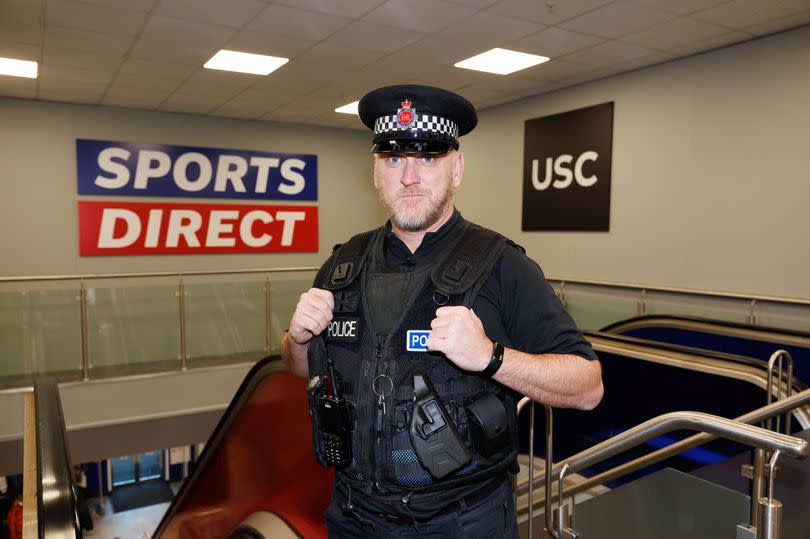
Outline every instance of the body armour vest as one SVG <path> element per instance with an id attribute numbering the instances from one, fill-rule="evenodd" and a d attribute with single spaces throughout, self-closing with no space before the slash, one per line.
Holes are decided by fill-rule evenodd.
<path id="1" fill-rule="evenodd" d="M 369 315 L 365 262 L 379 230 L 356 236 L 340 248 L 331 266 L 315 286 L 333 291 L 335 303 L 333 320 L 323 334 L 311 341 L 308 354 L 310 376 L 326 374 L 327 354 L 333 363 L 336 380 L 342 396 L 352 404 L 352 458 L 348 465 L 337 470 L 338 476 L 353 489 L 381 500 L 400 500 L 405 493 L 417 499 L 428 500 L 432 493 L 479 482 L 510 468 L 517 453 L 515 393 L 486 377 L 460 369 L 440 353 L 426 351 L 419 337 L 429 330 L 437 308 L 443 305 L 464 305 L 469 307 L 508 242 L 503 236 L 468 222 L 464 233 L 445 258 L 436 264 L 430 275 L 406 300 L 402 315 L 389 334 L 378 334 Z M 414 375 L 422 375 L 429 380 L 471 457 L 465 465 L 437 480 L 421 463 L 411 441 L 409 429 L 414 408 Z M 493 398 L 502 404 L 504 431 L 494 446 L 482 434 L 490 425 L 481 425 L 473 411 L 482 402 L 492 402 Z"/>

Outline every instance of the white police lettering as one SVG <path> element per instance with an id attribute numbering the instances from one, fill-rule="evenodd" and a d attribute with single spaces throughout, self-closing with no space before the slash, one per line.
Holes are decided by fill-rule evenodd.
<path id="1" fill-rule="evenodd" d="M 426 342 L 430 335 L 430 330 L 408 330 L 406 334 L 406 350 L 414 352 L 427 352 Z"/>
<path id="2" fill-rule="evenodd" d="M 132 180 L 132 188 L 147 191 L 151 181 L 171 181 L 180 189 L 186 192 L 199 192 L 209 188 L 213 179 L 213 191 L 220 193 L 248 193 L 244 179 L 254 167 L 256 176 L 253 192 L 259 194 L 267 193 L 271 169 L 278 169 L 283 180 L 277 187 L 278 192 L 292 196 L 303 192 L 306 186 L 306 178 L 303 173 L 307 162 L 297 158 L 280 159 L 273 157 L 250 156 L 249 161 L 240 155 L 220 154 L 212 159 L 200 152 L 183 152 L 173 162 L 171 156 L 164 151 L 141 149 L 133 154 L 129 150 L 118 147 L 109 147 L 98 153 L 97 165 L 106 175 L 96 175 L 94 185 L 109 190 L 123 189 Z M 135 170 L 132 175 L 128 164 L 133 158 Z"/>
<path id="3" fill-rule="evenodd" d="M 357 340 L 358 318 L 349 319 L 342 319 L 334 320 L 327 326 L 327 337 L 334 339 Z"/>
<path id="4" fill-rule="evenodd" d="M 573 160 L 573 156 L 569 154 L 563 154 L 556 158 L 548 157 L 545 161 L 545 176 L 542 181 L 538 178 L 539 160 L 535 158 L 532 162 L 532 185 L 537 190 L 545 190 L 550 186 L 559 189 L 569 188 L 574 178 L 579 186 L 586 187 L 593 186 L 598 180 L 597 175 L 583 176 L 583 167 L 586 161 L 596 161 L 600 155 L 594 151 L 586 151 L 577 158 L 572 172 L 570 165 Z M 554 174 L 560 177 L 555 179 Z"/>
<path id="5" fill-rule="evenodd" d="M 144 224 L 137 213 L 123 208 L 104 208 L 99 229 L 98 248 L 125 248 L 134 245 L 140 239 L 145 224 L 144 247 L 153 248 L 162 246 L 173 248 L 179 247 L 181 236 L 188 247 L 201 247 L 200 239 L 204 238 L 204 247 L 234 247 L 239 237 L 244 244 L 250 247 L 263 247 L 272 242 L 273 236 L 266 233 L 256 235 L 253 229 L 256 222 L 268 224 L 276 220 L 282 223 L 280 246 L 292 246 L 297 222 L 305 221 L 307 215 L 302 211 L 276 211 L 275 215 L 263 210 L 251 210 L 243 215 L 237 210 L 211 210 L 207 221 L 198 210 L 175 208 L 168 210 L 168 224 L 164 229 L 164 210 L 151 208 Z M 205 220 L 206 226 L 203 237 L 198 235 Z M 238 236 L 235 232 L 238 221 Z"/>

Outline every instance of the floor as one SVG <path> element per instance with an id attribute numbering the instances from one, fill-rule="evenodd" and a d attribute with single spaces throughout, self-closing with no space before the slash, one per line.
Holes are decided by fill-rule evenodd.
<path id="1" fill-rule="evenodd" d="M 84 531 L 84 536 L 102 539 L 150 539 L 169 506 L 169 502 L 144 507 L 118 513 L 114 513 L 111 502 L 109 497 L 105 496 L 101 502 L 96 498 L 89 499 L 89 503 L 94 524 L 94 529 L 90 531 Z M 173 490 L 177 491 L 179 484 L 171 483 Z"/>

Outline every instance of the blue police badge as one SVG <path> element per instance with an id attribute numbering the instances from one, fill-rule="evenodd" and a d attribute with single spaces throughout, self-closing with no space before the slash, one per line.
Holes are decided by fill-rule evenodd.
<path id="1" fill-rule="evenodd" d="M 430 330 L 408 330 L 406 334 L 406 350 L 412 352 L 428 352 L 426 342 L 430 335 Z"/>
<path id="2" fill-rule="evenodd" d="M 405 127 L 410 127 L 415 123 L 416 119 L 416 109 L 411 108 L 412 104 L 407 97 L 401 104 L 402 108 L 397 109 L 397 121 L 400 126 Z"/>

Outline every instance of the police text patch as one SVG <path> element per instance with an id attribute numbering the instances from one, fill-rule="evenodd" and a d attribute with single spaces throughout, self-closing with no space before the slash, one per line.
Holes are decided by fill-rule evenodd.
<path id="1" fill-rule="evenodd" d="M 359 317 L 340 317 L 332 320 L 327 327 L 327 338 L 332 341 L 355 342 L 359 341 L 360 327 L 360 321 Z"/>
<path id="2" fill-rule="evenodd" d="M 406 336 L 406 350 L 412 352 L 428 352 L 426 342 L 430 335 L 430 330 L 408 330 Z"/>

